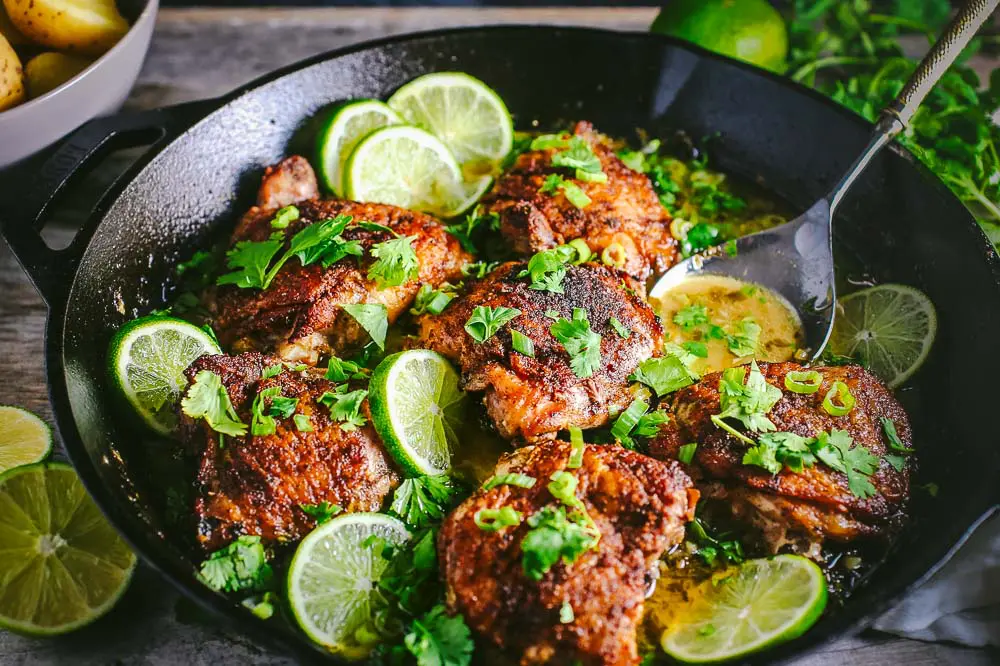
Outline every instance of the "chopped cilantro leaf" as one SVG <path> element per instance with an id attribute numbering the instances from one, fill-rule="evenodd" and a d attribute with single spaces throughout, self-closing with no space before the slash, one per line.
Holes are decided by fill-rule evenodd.
<path id="1" fill-rule="evenodd" d="M 535 354 L 533 341 L 527 336 L 515 329 L 511 329 L 512 346 L 514 350 L 528 357 L 534 358 Z"/>
<path id="2" fill-rule="evenodd" d="M 317 525 L 323 524 L 343 511 L 341 506 L 324 501 L 318 504 L 299 504 L 299 508 L 306 514 L 315 519 Z"/>
<path id="3" fill-rule="evenodd" d="M 247 425 L 240 420 L 219 375 L 207 370 L 198 372 L 181 403 L 182 410 L 188 416 L 194 419 L 203 418 L 213 430 L 225 435 L 242 436 L 247 433 Z"/>
<path id="4" fill-rule="evenodd" d="M 268 367 L 263 370 L 261 377 L 263 379 L 268 379 L 274 377 L 278 375 L 283 371 L 284 367 L 283 365 L 279 363 Z"/>
<path id="5" fill-rule="evenodd" d="M 423 476 L 406 479 L 394 492 L 389 510 L 413 528 L 421 528 L 441 520 L 463 492 L 463 488 L 447 475 L 438 475 L 434 476 Z"/>
<path id="6" fill-rule="evenodd" d="M 423 616 L 414 620 L 410 629 L 404 639 L 404 644 L 416 660 L 417 666 L 468 666 L 471 662 L 474 645 L 470 630 L 460 615 L 448 616 L 443 604 L 439 604 Z"/>
<path id="7" fill-rule="evenodd" d="M 580 137 L 575 136 L 570 139 L 566 150 L 552 154 L 552 164 L 556 167 L 573 169 L 577 178 L 582 180 L 587 178 L 587 175 L 603 174 L 600 160 L 588 142 Z"/>
<path id="8" fill-rule="evenodd" d="M 385 340 L 388 328 L 387 309 L 385 305 L 377 303 L 375 304 L 345 304 L 341 306 L 368 334 L 381 351 L 385 349 Z"/>
<path id="9" fill-rule="evenodd" d="M 225 547 L 214 552 L 200 565 L 198 577 L 206 585 L 214 590 L 228 592 L 263 590 L 270 581 L 273 574 L 271 567 L 267 563 L 265 551 L 260 537 L 243 535 Z"/>
<path id="10" fill-rule="evenodd" d="M 328 407 L 332 421 L 342 422 L 340 426 L 341 430 L 348 432 L 352 431 L 367 424 L 367 419 L 361 412 L 362 404 L 368 395 L 368 391 L 363 389 L 348 392 L 346 384 L 337 387 L 334 392 L 326 391 L 319 397 L 318 402 Z"/>
<path id="11" fill-rule="evenodd" d="M 377 287 L 383 289 L 402 285 L 417 277 L 419 270 L 419 261 L 412 244 L 415 237 L 401 237 L 392 239 L 376 244 L 371 248 L 370 253 L 376 260 L 369 268 L 367 276 L 369 280 L 375 280 Z"/>
<path id="12" fill-rule="evenodd" d="M 566 564 L 572 564 L 585 552 L 597 545 L 597 540 L 584 519 L 574 512 L 573 517 L 568 517 L 565 506 L 547 506 L 527 519 L 530 529 L 520 543 L 523 555 L 522 566 L 524 574 L 532 580 L 539 581 L 560 559 Z"/>
<path id="13" fill-rule="evenodd" d="M 499 531 L 508 527 L 519 525 L 523 519 L 523 515 L 509 506 L 504 506 L 499 509 L 494 509 L 486 508 L 476 511 L 473 517 L 475 523 L 479 529 L 488 532 L 492 532 Z"/>
<path id="14" fill-rule="evenodd" d="M 299 209 L 293 205 L 289 205 L 278 210 L 275 215 L 270 224 L 273 229 L 282 230 L 287 228 L 291 222 L 299 219 L 300 215 Z"/>
<path id="15" fill-rule="evenodd" d="M 481 261 L 467 264 L 461 268 L 463 276 L 472 278 L 481 279 L 494 270 L 501 262 L 489 262 Z"/>
<path id="16" fill-rule="evenodd" d="M 572 320 L 561 318 L 550 326 L 550 332 L 554 338 L 562 344 L 570 358 L 570 366 L 576 376 L 583 378 L 590 377 L 600 364 L 601 358 L 600 347 L 602 339 L 601 335 L 592 330 L 585 310 L 581 308 L 574 308 Z"/>
<path id="17" fill-rule="evenodd" d="M 708 358 L 708 351 L 706 343 L 695 341 L 688 341 L 681 344 L 681 346 L 685 351 L 694 356 L 700 358 Z"/>
<path id="18" fill-rule="evenodd" d="M 847 431 L 834 429 L 828 433 L 822 432 L 817 435 L 818 444 L 815 450 L 816 457 L 833 469 L 846 475 L 850 491 L 856 496 L 866 500 L 878 493 L 868 478 L 878 470 L 879 459 L 865 447 L 859 444 L 852 447 L 854 443 Z"/>
<path id="19" fill-rule="evenodd" d="M 255 397 L 251 407 L 251 413 L 252 417 L 251 426 L 251 434 L 255 436 L 263 436 L 275 434 L 277 425 L 274 417 L 264 411 L 264 401 L 268 399 L 274 399 L 280 395 L 281 386 L 273 386 L 260 391 Z"/>
<path id="20" fill-rule="evenodd" d="M 904 454 L 910 454 L 914 451 L 905 445 L 899 437 L 893 420 L 887 417 L 880 417 L 881 424 L 891 450 Z"/>
<path id="21" fill-rule="evenodd" d="M 679 309 L 674 315 L 672 321 L 676 324 L 682 327 L 685 331 L 689 331 L 698 326 L 709 323 L 706 306 L 701 304 L 690 304 Z"/>
<path id="22" fill-rule="evenodd" d="M 334 382 L 345 382 L 352 379 L 367 379 L 369 370 L 363 367 L 358 363 L 354 361 L 341 359 L 336 356 L 331 356 L 329 360 L 325 378 Z"/>
<path id="23" fill-rule="evenodd" d="M 530 289 L 562 294 L 564 289 L 562 283 L 567 271 L 567 264 L 576 257 L 576 249 L 568 245 L 564 245 L 538 252 L 529 259 L 526 269 L 519 272 L 518 277 L 531 277 Z"/>
<path id="24" fill-rule="evenodd" d="M 611 317 L 609 320 L 609 324 L 622 339 L 629 339 L 632 333 L 630 329 L 625 326 L 615 317 Z"/>
<path id="25" fill-rule="evenodd" d="M 774 475 L 778 474 L 786 465 L 792 472 L 801 473 L 805 467 L 812 467 L 815 463 L 816 459 L 812 451 L 817 441 L 813 438 L 806 438 L 790 432 L 763 433 L 759 436 L 757 445 L 748 449 L 743 456 L 742 464 L 762 467 Z"/>
<path id="26" fill-rule="evenodd" d="M 298 398 L 285 397 L 278 395 L 273 398 L 268 413 L 269 415 L 286 419 L 291 418 L 294 413 L 298 403 Z"/>
<path id="27" fill-rule="evenodd" d="M 629 378 L 630 381 L 638 381 L 652 388 L 658 397 L 664 396 L 694 383 L 698 377 L 694 375 L 679 357 L 672 355 L 651 358 L 642 362 Z"/>
<path id="28" fill-rule="evenodd" d="M 501 327 L 521 314 L 521 310 L 499 306 L 495 308 L 487 306 L 476 306 L 464 327 L 469 336 L 479 343 L 483 343 L 494 335 Z"/>
<path id="29" fill-rule="evenodd" d="M 761 332 L 761 328 L 752 317 L 745 317 L 734 326 L 732 333 L 727 336 L 727 344 L 730 352 L 735 356 L 739 358 L 753 356 L 757 354 Z"/>
<path id="30" fill-rule="evenodd" d="M 312 432 L 314 431 L 309 415 L 304 414 L 295 414 L 292 418 L 297 431 L 305 433 Z"/>
<path id="31" fill-rule="evenodd" d="M 756 363 L 752 361 L 749 375 L 744 385 L 744 379 L 747 375 L 746 367 L 727 368 L 722 374 L 719 385 L 721 413 L 711 419 L 721 428 L 720 422 L 724 419 L 731 418 L 742 423 L 747 430 L 755 432 L 773 432 L 776 428 L 766 415 L 782 397 L 782 391 L 765 380 Z"/>
<path id="32" fill-rule="evenodd" d="M 417 293 L 413 306 L 410 310 L 410 314 L 417 315 L 425 314 L 438 315 L 449 305 L 452 300 L 458 296 L 458 287 L 444 281 L 436 288 L 426 283 L 422 285 Z"/>
<path id="33" fill-rule="evenodd" d="M 589 196 L 576 184 L 566 180 L 560 174 L 550 174 L 543 183 L 542 187 L 539 190 L 540 193 L 554 195 L 561 191 L 572 205 L 579 209 L 586 208 L 591 202 Z"/>
<path id="34" fill-rule="evenodd" d="M 226 253 L 227 265 L 233 271 L 217 278 L 217 285 L 225 285 L 230 284 L 242 288 L 251 288 L 266 289 L 270 282 L 268 274 L 268 268 L 272 260 L 284 244 L 283 239 L 280 234 L 275 234 L 269 240 L 257 242 L 249 241 L 239 241 Z"/>
<path id="35" fill-rule="evenodd" d="M 696 544 L 699 548 L 696 553 L 704 560 L 709 567 L 714 567 L 717 563 L 740 564 L 744 559 L 744 552 L 741 542 L 735 539 L 727 540 L 724 534 L 713 536 L 703 521 L 699 518 L 695 518 L 695 520 L 688 524 L 688 538 Z"/>
<path id="36" fill-rule="evenodd" d="M 478 253 L 474 237 L 479 235 L 479 231 L 484 227 L 492 231 L 499 230 L 500 218 L 498 212 L 492 212 L 485 214 L 481 214 L 481 206 L 477 206 L 466 216 L 464 220 L 447 226 L 446 230 L 457 238 L 466 251 L 474 254 Z"/>

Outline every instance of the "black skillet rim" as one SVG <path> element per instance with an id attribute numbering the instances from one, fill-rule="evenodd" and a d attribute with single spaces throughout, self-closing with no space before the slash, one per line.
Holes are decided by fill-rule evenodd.
<path id="1" fill-rule="evenodd" d="M 116 528 L 147 564 L 162 574 L 185 595 L 229 622 L 253 640 L 308 660 L 321 658 L 337 659 L 295 631 L 262 622 L 225 597 L 198 583 L 188 566 L 155 548 L 137 548 L 136 544 L 147 542 L 146 534 L 132 534 L 133 516 L 125 513 L 117 502 L 105 492 L 105 487 L 84 448 L 70 405 L 63 360 L 64 319 L 68 295 L 77 277 L 75 266 L 64 298 L 51 302 L 46 328 L 46 357 L 49 397 L 59 434 L 67 454 L 94 500 Z M 871 125 L 863 118 L 819 93 L 778 75 L 716 54 L 681 40 L 659 34 L 567 26 L 495 25 L 442 29 L 397 35 L 340 48 L 288 65 L 254 80 L 217 99 L 211 109 L 194 126 L 248 92 L 286 75 L 325 61 L 397 43 L 487 32 L 571 32 L 595 37 L 655 41 L 694 53 L 698 57 L 722 61 L 779 83 L 793 94 L 806 95 L 834 110 L 861 128 L 869 129 Z M 919 577 L 858 615 L 838 614 L 819 631 L 814 629 L 792 642 L 754 655 L 740 662 L 759 664 L 780 662 L 805 654 L 832 640 L 859 632 L 902 597 L 933 575 L 966 540 L 975 527 L 997 510 L 996 505 L 984 507 L 986 513 L 970 525 L 944 558 Z M 934 189 L 935 193 L 952 201 L 965 217 L 964 232 L 974 234 L 994 278 L 994 284 L 1000 292 L 1000 258 L 974 218 L 937 177 L 908 151 L 895 143 L 893 152 L 907 160 Z M 169 145 L 185 134 L 186 130 L 140 157 L 104 194 L 73 244 L 85 253 L 98 223 L 127 186 Z"/>

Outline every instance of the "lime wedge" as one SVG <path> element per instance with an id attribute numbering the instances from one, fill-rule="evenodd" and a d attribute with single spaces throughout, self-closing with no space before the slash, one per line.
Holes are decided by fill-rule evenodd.
<path id="1" fill-rule="evenodd" d="M 91 500 L 73 469 L 63 463 L 41 463 L 15 468 L 0 476 L 0 594 L 0 627 L 24 634 L 43 636 L 61 634 L 88 624 L 109 611 L 128 586 L 136 561 L 135 556 Z"/>
<path id="2" fill-rule="evenodd" d="M 217 344 L 206 332 L 183 320 L 167 317 L 151 316 L 138 319 L 125 325 L 111 342 L 109 354 L 109 368 L 112 379 L 141 418 L 156 432 L 166 435 L 177 426 L 176 406 L 187 383 L 183 370 L 202 355 L 222 353 Z"/>
<path id="3" fill-rule="evenodd" d="M 438 139 L 426 131 L 411 126 L 393 126 L 376 130 L 359 142 L 348 160 L 345 175 L 345 189 L 348 198 L 359 201 L 385 203 L 446 217 L 458 216 L 469 204 L 469 193 L 458 164 L 448 148 Z"/>
<path id="4" fill-rule="evenodd" d="M 383 102 L 375 100 L 360 100 L 344 104 L 333 112 L 320 131 L 317 138 L 317 152 L 320 175 L 328 189 L 339 196 L 344 196 L 343 173 L 348 159 L 355 146 L 367 135 L 379 128 L 403 123 L 398 115 Z"/>
<path id="5" fill-rule="evenodd" d="M 382 542 L 396 546 L 406 543 L 410 536 L 404 524 L 399 520 L 383 514 L 371 513 L 354 513 L 342 515 L 320 525 L 299 544 L 290 565 L 287 584 L 288 603 L 293 615 L 301 628 L 311 639 L 344 657 L 364 658 L 379 640 L 374 624 L 377 583 L 389 561 L 380 555 Z"/>
<path id="6" fill-rule="evenodd" d="M 0 474 L 19 466 L 39 462 L 47 456 L 52 447 L 52 434 L 50 428 L 38 417 L 30 412 L 17 407 L 0 405 Z"/>
<path id="7" fill-rule="evenodd" d="M 912 287 L 896 284 L 884 284 L 858 291 L 840 299 L 833 332 L 830 341 L 830 347 L 833 352 L 856 359 L 887 383 L 891 389 L 899 386 L 912 376 L 921 366 L 929 353 L 936 335 L 937 319 L 934 306 L 926 295 Z"/>
<path id="8" fill-rule="evenodd" d="M 664 630 L 661 640 L 662 649 L 673 658 L 686 663 L 714 662 L 742 656 L 798 637 L 812 626 L 822 614 L 827 600 L 826 580 L 821 569 L 809 559 L 793 555 L 780 555 L 769 559 L 748 560 L 734 570 L 729 577 L 704 584 L 692 598 L 687 608 L 678 610 L 676 616 L 682 621 Z"/>
<path id="9" fill-rule="evenodd" d="M 485 173 L 510 152 L 513 142 L 513 125 L 511 117 L 501 98 L 483 82 L 467 74 L 455 72 L 443 72 L 421 76 L 404 85 L 390 97 L 387 104 L 409 123 L 427 130 L 444 142 L 464 169 L 472 172 Z"/>
<path id="10" fill-rule="evenodd" d="M 435 352 L 427 350 L 409 350 L 387 356 L 374 371 L 370 386 L 370 407 L 374 427 L 400 466 L 409 473 L 419 475 L 436 475 L 450 470 L 452 452 L 458 445 L 457 432 L 463 420 L 465 401 L 465 394 L 459 389 L 459 376 L 446 359 Z"/>

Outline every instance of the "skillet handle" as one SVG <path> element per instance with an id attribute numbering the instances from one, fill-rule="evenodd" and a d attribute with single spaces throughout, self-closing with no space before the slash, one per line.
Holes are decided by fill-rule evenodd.
<path id="1" fill-rule="evenodd" d="M 67 298 L 76 269 L 109 201 L 109 194 L 117 192 L 151 156 L 218 105 L 217 100 L 202 100 L 154 110 L 128 112 L 92 120 L 78 128 L 34 171 L 9 178 L 15 187 L 4 192 L 0 205 L 0 227 L 15 256 L 40 294 L 50 307 L 61 303 Z M 142 157 L 99 196 L 98 201 L 68 247 L 58 250 L 48 247 L 40 235 L 52 205 L 69 184 L 94 169 L 113 151 L 148 145 Z"/>

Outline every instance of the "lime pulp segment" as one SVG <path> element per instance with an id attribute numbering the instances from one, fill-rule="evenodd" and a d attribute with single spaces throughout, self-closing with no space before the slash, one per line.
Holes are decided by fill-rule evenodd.
<path id="1" fill-rule="evenodd" d="M 60 462 L 19 467 L 0 476 L 0 577 L 0 626 L 27 635 L 50 635 L 61 634 L 92 622 L 110 609 L 127 587 L 136 562 L 134 555 L 90 499 L 72 468 Z"/>
<path id="2" fill-rule="evenodd" d="M 52 441 L 52 434 L 50 429 L 40 418 L 28 411 L 12 406 L 0 405 L 0 474 L 18 466 L 39 462 L 45 458 L 51 449 Z"/>
<path id="3" fill-rule="evenodd" d="M 112 343 L 111 360 L 114 379 L 128 401 L 149 426 L 161 434 L 169 433 L 177 425 L 176 406 L 187 383 L 184 370 L 201 355 L 221 353 L 215 341 L 199 328 L 182 320 L 163 317 L 148 317 L 136 320 L 125 326 Z"/>
<path id="4" fill-rule="evenodd" d="M 376 100 L 361 100 L 348 103 L 336 110 L 318 136 L 317 142 L 320 170 L 324 183 L 329 190 L 340 196 L 345 195 L 344 172 L 346 164 L 353 150 L 362 139 L 375 130 L 387 126 L 401 124 L 402 120 L 387 104 Z"/>
<path id="5" fill-rule="evenodd" d="M 694 597 L 687 608 L 677 614 L 684 622 L 667 628 L 660 640 L 664 651 L 672 657 L 686 663 L 703 663 L 735 658 L 797 637 L 813 625 L 823 612 L 827 598 L 826 579 L 821 569 L 809 559 L 793 555 L 781 555 L 771 558 L 746 561 L 724 580 L 705 583 L 702 592 Z"/>
<path id="6" fill-rule="evenodd" d="M 438 354 L 428 350 L 409 350 L 392 355 L 383 360 L 373 375 L 371 401 L 374 426 L 402 467 L 415 474 L 440 474 L 450 470 L 452 452 L 458 445 L 457 432 L 463 419 L 465 394 L 459 389 L 459 377 L 448 361 Z"/>
<path id="7" fill-rule="evenodd" d="M 362 640 L 366 636 L 376 636 L 373 625 L 376 585 L 388 563 L 371 537 L 377 537 L 390 545 L 402 545 L 410 536 L 403 522 L 384 514 L 354 513 L 340 516 L 320 525 L 299 544 L 291 563 L 288 576 L 288 602 L 297 621 L 305 633 L 313 640 L 344 656 L 360 658 L 365 656 L 373 646 L 373 642 Z"/>

